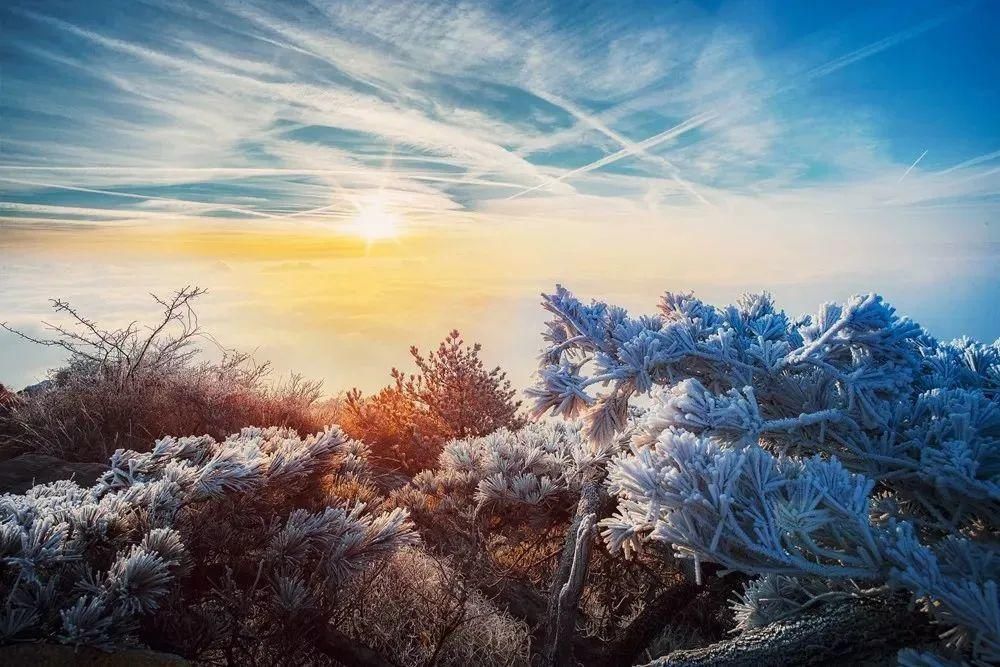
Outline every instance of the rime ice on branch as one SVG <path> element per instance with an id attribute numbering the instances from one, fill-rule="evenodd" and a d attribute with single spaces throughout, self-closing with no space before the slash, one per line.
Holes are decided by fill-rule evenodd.
<path id="1" fill-rule="evenodd" d="M 873 294 L 856 296 L 843 305 L 824 304 L 816 315 L 792 319 L 776 308 L 769 294 L 744 296 L 737 304 L 719 310 L 687 294 L 665 294 L 656 316 L 632 317 L 623 309 L 596 301 L 586 305 L 560 286 L 543 303 L 555 318 L 548 323 L 538 385 L 531 390 L 536 412 L 583 418 L 589 437 L 605 443 L 626 424 L 629 398 L 650 393 L 653 403 L 636 427 L 628 450 L 609 463 L 607 487 L 619 499 L 616 514 L 600 523 L 608 547 L 628 554 L 650 539 L 669 543 L 680 556 L 766 577 L 750 585 L 736 610 L 742 627 L 761 625 L 830 597 L 858 595 L 886 587 L 907 589 L 946 630 L 946 649 L 980 662 L 1000 662 L 1000 554 L 997 550 L 1000 508 L 1000 342 L 982 344 L 966 339 L 940 343 Z"/>
<path id="2" fill-rule="evenodd" d="M 208 437 L 160 438 L 149 453 L 119 449 L 111 459 L 109 471 L 91 488 L 84 489 L 69 480 L 38 486 L 21 495 L 0 495 L 0 644 L 36 640 L 103 647 L 141 643 L 150 637 L 193 658 L 240 660 L 230 639 L 242 633 L 262 639 L 269 650 L 282 651 L 287 639 L 291 651 L 314 650 L 342 659 L 358 647 L 330 630 L 325 610 L 335 604 L 338 589 L 365 565 L 417 540 L 404 510 L 372 512 L 362 503 L 323 492 L 324 483 L 355 484 L 366 475 L 366 447 L 335 428 L 304 439 L 291 430 L 247 428 L 219 443 Z"/>

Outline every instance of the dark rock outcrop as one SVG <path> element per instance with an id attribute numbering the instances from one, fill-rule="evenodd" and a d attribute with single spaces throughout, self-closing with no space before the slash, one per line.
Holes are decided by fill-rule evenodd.
<path id="1" fill-rule="evenodd" d="M 28 453 L 0 462 L 0 493 L 23 493 L 35 485 L 70 478 L 82 487 L 91 486 L 103 472 L 107 470 L 107 466 L 94 463 L 72 463 L 49 455 Z"/>
<path id="2" fill-rule="evenodd" d="M 67 645 L 51 644 L 18 644 L 0 647 L 0 664 L 11 666 L 54 667 L 181 667 L 191 664 L 179 656 L 142 649 L 127 649 L 110 653 L 87 647 L 75 648 Z"/>

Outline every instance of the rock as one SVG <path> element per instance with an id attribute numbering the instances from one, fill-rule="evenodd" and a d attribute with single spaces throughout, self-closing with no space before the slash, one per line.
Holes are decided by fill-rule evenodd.
<path id="1" fill-rule="evenodd" d="M 18 395 L 26 398 L 30 398 L 50 390 L 56 386 L 54 381 L 50 379 L 46 379 L 32 385 L 27 386 L 17 393 Z"/>
<path id="2" fill-rule="evenodd" d="M 0 463 L 0 493 L 23 493 L 35 485 L 66 479 L 72 479 L 81 486 L 85 487 L 93 485 L 101 474 L 107 470 L 107 466 L 94 463 L 72 463 L 47 455 L 30 453 L 21 455 Z"/>
<path id="3" fill-rule="evenodd" d="M 189 665 L 188 661 L 176 655 L 143 649 L 126 649 L 110 653 L 87 647 L 74 648 L 70 646 L 55 644 L 17 644 L 0 647 L 0 664 L 12 667 L 57 667 L 76 666 L 99 667 L 179 667 Z"/>

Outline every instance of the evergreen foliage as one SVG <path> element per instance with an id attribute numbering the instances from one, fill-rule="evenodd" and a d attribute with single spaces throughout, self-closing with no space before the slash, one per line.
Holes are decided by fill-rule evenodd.
<path id="1" fill-rule="evenodd" d="M 395 368 L 390 372 L 395 383 L 366 398 L 357 388 L 349 392 L 344 403 L 341 424 L 348 433 L 371 444 L 377 456 L 395 463 L 411 474 L 434 466 L 443 444 L 451 439 L 483 436 L 501 428 L 517 428 L 524 423 L 518 414 L 520 402 L 514 400 L 515 392 L 500 366 L 487 370 L 480 356 L 481 344 L 466 345 L 458 331 L 452 331 L 435 352 L 425 356 L 414 346 L 409 351 L 419 372 L 407 375 Z"/>
<path id="2" fill-rule="evenodd" d="M 536 412 L 583 418 L 588 437 L 604 443 L 626 426 L 628 401 L 636 395 L 651 394 L 653 403 L 632 433 L 630 447 L 609 463 L 607 489 L 618 498 L 618 510 L 599 524 L 609 548 L 630 555 L 650 541 L 672 545 L 676 555 L 762 577 L 749 585 L 736 607 L 741 627 L 756 627 L 834 597 L 864 595 L 887 587 L 905 589 L 942 625 L 947 652 L 984 664 L 1000 662 L 1000 556 L 997 549 L 1000 500 L 1000 341 L 989 346 L 966 339 L 940 343 L 912 321 L 899 317 L 878 295 L 855 296 L 843 305 L 824 304 L 816 315 L 793 319 L 776 308 L 769 294 L 749 295 L 725 309 L 714 308 L 689 295 L 665 294 L 658 315 L 632 318 L 623 309 L 598 302 L 585 304 L 561 287 L 543 301 L 554 317 L 548 326 L 539 383 L 532 391 Z"/>
<path id="3" fill-rule="evenodd" d="M 109 471 L 90 489 L 66 480 L 36 487 L 22 495 L 0 495 L 0 589 L 4 594 L 0 617 L 0 643 L 37 640 L 108 648 L 140 642 L 194 658 L 251 664 L 275 659 L 313 660 L 329 652 L 342 588 L 361 571 L 417 540 L 404 510 L 377 511 L 354 499 L 325 490 L 365 484 L 367 448 L 334 428 L 303 439 L 291 430 L 247 428 L 221 442 L 205 437 L 160 438 L 148 453 L 119 449 L 111 458 Z"/>

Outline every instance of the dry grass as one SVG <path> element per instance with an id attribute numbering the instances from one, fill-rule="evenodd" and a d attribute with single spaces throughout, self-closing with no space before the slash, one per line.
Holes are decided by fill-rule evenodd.
<path id="1" fill-rule="evenodd" d="M 104 462 L 116 448 L 147 450 L 157 438 L 167 435 L 208 435 L 221 439 L 247 425 L 291 427 L 303 434 L 320 431 L 336 410 L 336 402 L 320 402 L 320 384 L 294 377 L 284 383 L 272 384 L 228 362 L 219 365 L 205 364 L 162 375 L 143 375 L 123 384 L 98 377 L 70 374 L 52 389 L 16 404 L 0 417 L 0 442 L 17 450 L 41 452 L 69 460 Z"/>
<path id="2" fill-rule="evenodd" d="M 356 633 L 370 646 L 399 665 L 518 666 L 529 664 L 530 633 L 526 624 L 507 615 L 467 584 L 446 559 L 434 556 L 418 548 L 409 548 L 398 553 L 381 569 L 358 581 L 356 585 L 356 612 L 351 621 Z"/>
<path id="3" fill-rule="evenodd" d="M 53 387 L 22 400 L 10 401 L 0 415 L 0 443 L 6 450 L 43 452 L 69 460 L 104 462 L 117 447 L 145 451 L 158 437 L 208 434 L 219 440 L 245 426 L 289 426 L 303 434 L 315 432 L 334 420 L 340 404 L 336 400 L 320 401 L 322 384 L 295 376 L 277 384 L 268 380 L 268 364 L 256 364 L 249 355 L 224 350 L 219 361 L 204 361 L 198 344 L 206 341 L 222 349 L 212 338 L 201 331 L 192 304 L 204 291 L 186 287 L 165 300 L 154 296 L 163 314 L 148 327 L 133 323 L 121 329 L 104 329 L 62 301 L 53 301 L 54 310 L 69 322 L 64 325 L 47 325 L 53 337 L 42 339 L 13 331 L 34 343 L 63 349 L 70 355 L 66 365 L 52 373 Z"/>

